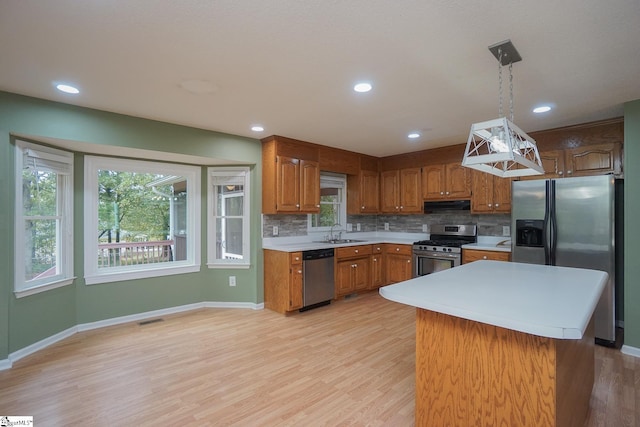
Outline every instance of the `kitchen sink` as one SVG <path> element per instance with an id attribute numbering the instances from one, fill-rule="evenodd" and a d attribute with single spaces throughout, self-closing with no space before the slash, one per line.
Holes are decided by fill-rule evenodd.
<path id="1" fill-rule="evenodd" d="M 332 240 L 316 241 L 315 242 L 315 243 L 336 244 L 357 243 L 362 242 L 366 242 L 365 240 L 349 239 L 330 239 Z"/>

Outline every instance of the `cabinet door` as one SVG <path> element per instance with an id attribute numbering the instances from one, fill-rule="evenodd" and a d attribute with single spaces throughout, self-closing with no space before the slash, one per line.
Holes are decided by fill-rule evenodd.
<path id="1" fill-rule="evenodd" d="M 300 208 L 299 204 L 300 200 L 300 160 L 282 156 L 277 156 L 276 191 L 276 208 L 278 212 L 298 212 Z"/>
<path id="2" fill-rule="evenodd" d="M 386 268 L 386 283 L 391 284 L 411 279 L 412 275 L 412 264 L 411 257 L 406 255 L 390 254 L 385 254 Z"/>
<path id="3" fill-rule="evenodd" d="M 383 258 L 382 254 L 376 254 L 371 256 L 371 289 L 377 289 L 385 284 L 384 271 L 384 267 Z"/>
<path id="4" fill-rule="evenodd" d="M 452 199 L 467 199 L 471 197 L 471 169 L 464 167 L 459 163 L 450 163 L 445 166 L 446 175 L 445 196 Z"/>
<path id="5" fill-rule="evenodd" d="M 423 209 L 421 186 L 421 169 L 419 168 L 400 169 L 400 186 L 399 190 L 400 198 L 400 212 L 407 213 L 421 213 Z"/>
<path id="6" fill-rule="evenodd" d="M 336 263 L 335 276 L 335 291 L 337 296 L 343 296 L 353 292 L 354 290 L 353 282 L 352 277 L 354 266 L 353 268 L 354 263 L 353 260 L 346 260 L 344 261 L 340 261 Z"/>
<path id="7" fill-rule="evenodd" d="M 315 213 L 319 212 L 320 204 L 320 176 L 319 163 L 314 161 L 300 160 L 300 212 Z"/>
<path id="8" fill-rule="evenodd" d="M 361 200 L 360 209 L 360 213 L 377 213 L 379 209 L 379 197 L 380 193 L 379 178 L 379 172 L 362 170 L 360 174 L 360 196 Z"/>
<path id="9" fill-rule="evenodd" d="M 439 200 L 445 197 L 444 191 L 445 183 L 445 170 L 443 165 L 431 165 L 423 167 L 422 174 L 422 190 L 423 198 L 429 200 Z"/>
<path id="10" fill-rule="evenodd" d="M 399 170 L 394 170 L 392 171 L 385 171 L 380 174 L 381 190 L 381 211 L 384 213 L 394 213 L 399 211 Z"/>
<path id="11" fill-rule="evenodd" d="M 620 174 L 622 169 L 621 164 L 620 144 L 610 143 L 612 144 L 600 144 L 582 147 L 570 150 L 566 150 L 566 172 L 565 176 L 578 176 L 608 174 L 611 173 L 616 174 Z"/>
<path id="12" fill-rule="evenodd" d="M 361 258 L 353 261 L 354 265 L 352 278 L 354 290 L 359 291 L 365 290 L 369 289 L 370 285 L 370 256 L 365 258 Z"/>
<path id="13" fill-rule="evenodd" d="M 493 211 L 493 176 L 487 173 L 473 170 L 472 175 L 472 190 L 471 209 L 471 213 L 488 213 Z"/>
<path id="14" fill-rule="evenodd" d="M 302 308 L 303 304 L 303 278 L 302 263 L 298 264 L 292 264 L 291 267 L 290 277 L 289 296 L 289 309 L 292 310 Z"/>
<path id="15" fill-rule="evenodd" d="M 526 176 L 519 179 L 523 180 L 550 179 L 556 179 L 564 176 L 565 163 L 564 162 L 564 150 L 553 150 L 552 151 L 540 152 L 539 154 L 545 173 L 541 175 Z"/>
<path id="16" fill-rule="evenodd" d="M 501 178 L 496 176 L 492 176 L 493 180 L 493 211 L 497 213 L 509 213 L 511 210 L 511 189 L 512 179 L 508 178 Z"/>

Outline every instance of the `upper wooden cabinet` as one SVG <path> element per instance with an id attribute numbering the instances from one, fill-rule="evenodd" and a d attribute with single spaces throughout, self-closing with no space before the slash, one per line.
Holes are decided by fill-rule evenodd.
<path id="1" fill-rule="evenodd" d="M 545 173 L 544 175 L 531 176 L 522 178 L 523 180 L 542 179 L 555 179 L 565 177 L 609 174 L 620 175 L 622 172 L 622 155 L 621 144 L 617 143 L 607 143 L 605 144 L 595 144 L 572 149 L 562 150 L 555 150 L 540 152 L 540 156 Z"/>
<path id="2" fill-rule="evenodd" d="M 356 175 L 349 175 L 347 178 L 347 208 L 349 214 L 361 214 L 370 213 L 374 214 L 379 212 L 379 199 L 380 193 L 379 172 L 370 170 L 362 170 Z"/>
<path id="3" fill-rule="evenodd" d="M 511 185 L 512 179 L 506 178 L 502 178 L 486 173 L 474 170 L 472 173 L 472 184 L 471 213 L 509 213 L 511 210 Z"/>
<path id="4" fill-rule="evenodd" d="M 430 165 L 422 168 L 422 195 L 425 200 L 462 199 L 469 199 L 471 196 L 471 176 L 470 169 L 462 166 L 459 162 L 439 165 Z"/>
<path id="5" fill-rule="evenodd" d="M 381 201 L 381 211 L 384 213 L 422 213 L 423 207 L 421 192 L 421 168 L 410 168 L 406 169 L 385 171 L 380 173 Z"/>
<path id="6" fill-rule="evenodd" d="M 299 143 L 286 138 L 270 137 L 263 141 L 262 151 L 263 169 L 262 184 L 263 188 L 262 207 L 262 212 L 266 214 L 285 213 L 318 213 L 320 205 L 320 168 L 318 160 L 318 149 L 311 144 Z"/>

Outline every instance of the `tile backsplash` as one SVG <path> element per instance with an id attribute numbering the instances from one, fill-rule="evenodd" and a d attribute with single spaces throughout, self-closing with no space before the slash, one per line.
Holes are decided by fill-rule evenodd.
<path id="1" fill-rule="evenodd" d="M 504 214 L 477 215 L 466 212 L 451 211 L 442 213 L 409 215 L 348 215 L 348 223 L 352 224 L 352 231 L 356 232 L 357 224 L 360 224 L 360 232 L 367 232 L 384 231 L 384 224 L 389 223 L 389 232 L 422 233 L 424 223 L 429 227 L 433 224 L 464 224 L 473 223 L 478 225 L 478 235 L 487 236 L 503 236 L 503 226 L 510 226 L 511 222 L 510 215 Z M 273 227 L 278 226 L 278 237 L 307 236 L 307 214 L 301 214 L 286 215 L 263 215 L 262 225 L 263 229 L 263 237 L 273 237 Z M 342 230 L 347 227 L 343 224 Z"/>

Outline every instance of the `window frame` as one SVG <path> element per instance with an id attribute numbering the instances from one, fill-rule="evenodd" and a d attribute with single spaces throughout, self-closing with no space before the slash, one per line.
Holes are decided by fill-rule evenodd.
<path id="1" fill-rule="evenodd" d="M 165 276 L 196 272 L 200 271 L 201 213 L 201 167 L 134 159 L 125 159 L 110 157 L 87 155 L 84 158 L 84 276 L 87 285 Z M 186 177 L 187 184 L 187 256 L 186 260 L 147 264 L 132 266 L 102 268 L 98 267 L 98 204 L 99 198 L 98 191 L 98 171 L 107 169 L 125 172 L 156 173 Z"/>
<path id="2" fill-rule="evenodd" d="M 339 215 L 339 220 L 338 222 L 341 228 L 333 229 L 334 232 L 342 231 L 346 230 L 347 214 L 347 179 L 346 175 L 321 171 L 320 176 L 320 188 L 323 189 L 323 184 L 327 187 L 331 183 L 340 182 L 340 186 L 342 195 L 340 204 Z M 313 216 L 318 214 L 307 214 L 307 233 L 313 233 L 328 232 L 334 227 L 328 226 L 313 227 Z M 322 199 L 319 204 L 323 204 Z"/>
<path id="3" fill-rule="evenodd" d="M 57 149 L 16 139 L 15 146 L 15 213 L 14 244 L 14 294 L 19 298 L 72 284 L 75 279 L 73 265 L 73 217 L 74 153 L 69 151 Z M 23 254 L 27 243 L 23 223 L 33 216 L 24 215 L 23 204 L 23 188 L 22 184 L 24 164 L 24 157 L 28 149 L 33 156 L 68 165 L 69 173 L 57 173 L 56 194 L 56 214 L 49 218 L 56 220 L 56 264 L 60 272 L 54 275 L 35 280 L 26 281 L 24 276 L 26 264 L 24 257 L 17 254 Z"/>
<path id="4" fill-rule="evenodd" d="M 250 185 L 251 177 L 251 171 L 250 167 L 209 167 L 207 170 L 207 200 L 208 204 L 207 215 L 207 266 L 210 268 L 237 268 L 239 269 L 250 268 L 251 264 L 250 227 L 250 215 L 251 211 L 250 207 L 251 191 Z M 217 202 L 216 204 L 217 195 L 215 189 L 216 185 L 214 182 L 214 177 L 227 177 L 234 181 L 240 178 L 244 181 L 243 186 L 243 195 L 242 236 L 243 258 L 235 260 L 225 259 L 217 259 L 216 230 L 216 221 L 218 217 L 216 210 Z"/>

